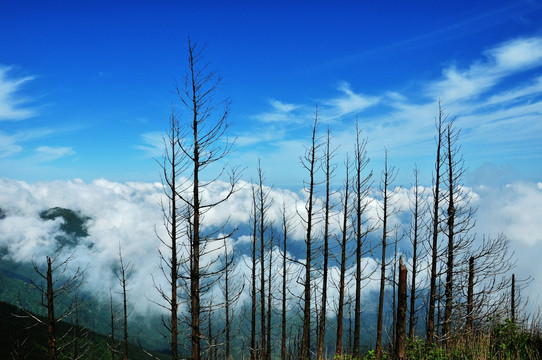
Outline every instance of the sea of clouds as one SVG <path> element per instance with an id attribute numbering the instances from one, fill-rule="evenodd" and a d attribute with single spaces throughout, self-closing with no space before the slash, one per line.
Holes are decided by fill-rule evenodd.
<path id="1" fill-rule="evenodd" d="M 109 302 L 109 289 L 118 290 L 119 282 L 115 274 L 119 261 L 119 244 L 125 261 L 133 263 L 133 270 L 130 276 L 130 298 L 136 311 L 143 314 L 149 311 L 160 311 L 155 302 L 162 302 L 154 285 L 166 287 L 166 282 L 159 268 L 160 261 L 158 251 L 168 252 L 158 237 L 167 238 L 162 216 L 163 189 L 161 184 L 135 182 L 119 183 L 101 179 L 86 183 L 80 180 L 47 182 L 34 184 L 8 179 L 0 179 L 0 207 L 6 215 L 0 222 L 0 248 L 4 250 L 4 258 L 23 263 L 45 264 L 45 257 L 53 254 L 58 247 L 55 237 L 62 234 L 61 226 L 62 219 L 42 220 L 39 212 L 54 207 L 69 208 L 91 218 L 87 223 L 89 236 L 82 239 L 75 248 L 68 250 L 76 255 L 69 266 L 88 267 L 83 289 Z M 525 293 L 535 305 L 542 304 L 537 292 L 542 286 L 542 268 L 538 257 L 542 252 L 542 183 L 525 183 L 519 182 L 500 187 L 481 186 L 467 189 L 473 207 L 477 207 L 475 233 L 480 240 L 484 234 L 496 237 L 501 232 L 511 239 L 511 247 L 517 259 L 516 276 L 524 279 L 530 275 L 535 279 Z M 250 278 L 250 254 L 246 251 L 250 238 L 247 232 L 252 204 L 251 184 L 240 182 L 238 188 L 228 202 L 204 214 L 204 230 L 210 230 L 228 221 L 228 227 L 243 229 L 225 241 L 229 249 L 244 248 L 244 252 L 237 255 L 236 276 L 241 284 Z M 266 215 L 269 221 L 280 227 L 283 204 L 291 219 L 290 237 L 294 248 L 302 249 L 304 234 L 301 218 L 305 215 L 305 193 L 283 189 L 265 187 L 273 204 Z M 390 218 L 390 228 L 398 229 L 391 237 L 400 237 L 409 220 L 409 206 L 413 188 L 395 188 L 392 204 L 397 213 Z M 287 255 L 299 261 L 289 263 L 289 287 L 291 295 L 302 294 L 304 251 L 295 251 Z M 366 274 L 375 274 L 364 280 L 364 295 L 378 291 L 378 256 L 366 255 L 363 260 Z M 368 224 L 375 227 L 375 237 L 380 235 L 381 198 L 376 190 L 370 193 L 367 211 Z M 204 200 L 218 199 L 228 190 L 229 184 L 216 181 L 206 189 Z M 337 298 L 338 268 L 332 264 L 329 274 L 329 305 L 333 306 L 333 299 Z M 274 266 L 272 273 L 279 275 L 282 266 L 281 253 L 275 245 L 273 252 Z M 406 236 L 398 245 L 399 252 L 409 261 L 410 246 Z M 337 207 L 332 213 L 331 231 L 335 233 L 339 228 L 340 211 Z M 249 300 L 249 286 L 245 286 L 240 302 Z M 321 284 L 321 275 L 315 271 L 314 278 L 315 285 Z M 314 234 L 321 234 L 323 222 L 319 220 Z M 353 279 L 354 267 L 348 269 L 348 279 Z M 220 298 L 220 291 L 216 288 L 214 296 Z M 279 276 L 273 276 L 278 281 L 273 285 L 279 287 Z M 339 200 L 339 194 L 334 194 L 335 200 Z M 431 189 L 424 189 L 428 195 Z"/>

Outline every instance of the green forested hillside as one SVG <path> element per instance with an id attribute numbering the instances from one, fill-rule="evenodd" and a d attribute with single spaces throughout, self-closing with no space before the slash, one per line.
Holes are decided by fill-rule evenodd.
<path id="1" fill-rule="evenodd" d="M 45 325 L 39 323 L 20 308 L 0 301 L 0 354 L 4 354 L 2 358 L 23 358 L 31 360 L 45 359 L 47 353 L 47 329 Z M 80 354 L 85 354 L 84 359 L 111 359 L 110 337 L 82 328 L 75 329 L 70 323 L 60 322 L 56 326 L 59 346 L 62 350 L 60 359 L 72 358 L 74 351 Z M 135 360 L 149 358 L 139 346 L 130 343 L 129 348 L 129 358 Z M 166 359 L 168 355 L 152 352 L 156 357 Z M 121 343 L 117 342 L 116 346 L 117 352 L 121 347 Z M 74 334 L 78 334 L 78 339 L 74 340 Z"/>

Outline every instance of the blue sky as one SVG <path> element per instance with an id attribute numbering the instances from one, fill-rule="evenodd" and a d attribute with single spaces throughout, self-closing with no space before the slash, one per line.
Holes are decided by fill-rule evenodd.
<path id="1" fill-rule="evenodd" d="M 229 161 L 247 168 L 244 175 L 247 180 L 254 176 L 257 159 L 261 157 L 268 181 L 280 186 L 299 187 L 304 175 L 298 159 L 308 138 L 315 107 L 319 107 L 322 130 L 330 124 L 336 144 L 342 145 L 335 160 L 342 164 L 344 152 L 350 152 L 356 116 L 368 139 L 372 168 L 379 174 L 385 148 L 389 150 L 390 163 L 399 168 L 398 185 L 410 185 L 414 164 L 420 165 L 423 182 L 430 183 L 434 144 L 433 137 L 438 98 L 463 131 L 461 143 L 468 170 L 466 183 L 499 185 L 518 180 L 540 182 L 542 162 L 542 5 L 540 1 L 417 2 L 415 6 L 404 2 L 381 2 L 374 4 L 350 1 L 279 2 L 139 1 L 114 3 L 59 1 L 52 3 L 33 1 L 5 1 L 0 4 L 0 176 L 30 182 L 80 178 L 87 182 L 101 177 L 114 181 L 158 181 L 160 176 L 153 157 L 160 157 L 160 137 L 166 127 L 171 106 L 178 103 L 173 91 L 185 73 L 187 38 L 206 45 L 205 59 L 225 78 L 218 96 L 232 99 L 231 133 L 238 141 Z"/>
<path id="2" fill-rule="evenodd" d="M 87 1 L 0 1 L 0 206 L 10 214 L 25 214 L 22 224 L 4 221 L 0 240 L 27 251 L 18 253 L 24 260 L 45 250 L 39 242 L 52 240 L 49 229 L 37 214 L 46 207 L 60 206 L 77 209 L 97 220 L 90 230 L 97 252 L 91 256 L 109 267 L 117 257 L 116 239 L 129 239 L 126 253 L 146 258 L 157 247 L 153 226 L 162 224 L 157 201 L 160 177 L 156 160 L 162 153 L 161 136 L 166 128 L 172 105 L 181 109 L 174 93 L 176 81 L 182 81 L 186 68 L 187 38 L 206 45 L 205 59 L 225 80 L 217 96 L 231 98 L 230 136 L 238 138 L 229 161 L 246 169 L 242 177 L 248 182 L 254 176 L 259 157 L 277 203 L 289 198 L 291 211 L 303 209 L 302 194 L 283 189 L 300 190 L 305 174 L 299 160 L 309 140 L 316 105 L 319 109 L 322 132 L 329 124 L 337 150 L 335 160 L 339 165 L 335 182 L 340 185 L 345 152 L 352 152 L 356 117 L 364 130 L 377 186 L 386 148 L 389 152 L 389 163 L 400 170 L 395 183 L 402 186 L 397 196 L 398 207 L 407 212 L 413 166 L 419 165 L 422 185 L 430 186 L 434 157 L 434 121 L 438 113 L 438 99 L 462 131 L 460 143 L 468 171 L 463 179 L 477 208 L 476 235 L 506 233 L 518 258 L 518 276 L 534 275 L 531 297 L 541 306 L 542 271 L 537 257 L 542 251 L 542 21 L 542 1 L 462 1 L 376 2 L 369 4 L 359 1 L 232 1 L 164 1 L 115 2 Z M 206 214 L 210 224 L 220 224 L 226 215 L 239 224 L 247 223 L 251 204 L 249 186 L 233 196 L 226 210 Z M 150 288 L 147 269 L 142 269 L 141 289 Z M 214 182 L 212 192 L 220 194 L 222 184 Z M 104 287 L 99 274 L 93 283 Z M 82 262 L 90 255 L 83 251 L 79 256 Z M 10 216 L 8 221 L 22 221 L 18 216 Z M 279 223 L 279 211 L 273 213 Z"/>

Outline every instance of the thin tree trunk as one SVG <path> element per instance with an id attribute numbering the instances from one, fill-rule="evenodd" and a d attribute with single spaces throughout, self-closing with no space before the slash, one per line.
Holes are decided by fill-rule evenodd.
<path id="1" fill-rule="evenodd" d="M 230 336 L 231 336 L 230 332 L 231 326 L 230 321 L 230 288 L 229 290 L 230 282 L 230 260 L 228 254 L 228 249 L 225 245 L 225 257 L 226 269 L 224 274 L 225 276 L 224 292 L 225 300 L 225 338 L 226 336 L 225 343 L 225 359 L 230 360 Z"/>
<path id="2" fill-rule="evenodd" d="M 361 313 L 361 262 L 364 233 L 362 229 L 363 220 L 362 216 L 365 209 L 364 199 L 366 195 L 366 187 L 372 175 L 372 172 L 363 179 L 362 172 L 367 165 L 369 160 L 366 155 L 366 141 L 360 139 L 361 131 L 358 127 L 358 122 L 356 122 L 355 168 L 356 174 L 354 189 L 356 199 L 355 208 L 356 226 L 355 230 L 356 244 L 355 256 L 356 266 L 355 278 L 354 331 L 352 349 L 352 354 L 355 358 L 360 356 Z"/>
<path id="3" fill-rule="evenodd" d="M 382 181 L 383 186 L 382 191 L 383 198 L 382 232 L 382 240 L 381 265 L 380 288 L 377 319 L 377 336 L 375 350 L 376 359 L 380 359 L 382 355 L 382 342 L 383 320 L 383 310 L 385 295 L 386 271 L 386 254 L 388 229 L 387 224 L 389 213 L 389 209 L 388 209 L 390 197 L 388 189 L 389 186 L 394 177 L 394 169 L 388 167 L 388 158 L 386 150 L 385 159 L 385 164 Z"/>
<path id="4" fill-rule="evenodd" d="M 273 262 L 272 257 L 272 252 L 273 234 L 271 237 L 271 244 L 269 254 L 268 276 L 267 309 L 267 332 L 266 337 L 267 335 L 266 343 L 268 348 L 266 354 L 266 360 L 270 360 L 271 358 L 272 349 L 270 345 L 271 343 L 271 333 L 272 325 L 271 321 L 272 309 L 272 280 L 271 282 L 272 276 L 272 266 Z"/>
<path id="5" fill-rule="evenodd" d="M 469 259 L 469 271 L 468 282 L 467 305 L 467 319 L 466 324 L 467 330 L 467 334 L 470 335 L 473 333 L 473 304 L 474 298 L 473 300 L 474 286 L 474 257 L 471 256 Z"/>
<path id="6" fill-rule="evenodd" d="M 340 357 L 343 351 L 343 338 L 344 316 L 345 281 L 346 273 L 346 249 L 348 237 L 348 229 L 347 231 L 349 212 L 349 204 L 348 204 L 350 185 L 349 180 L 350 180 L 349 176 L 350 164 L 347 157 L 346 164 L 346 175 L 343 199 L 343 213 L 341 233 L 340 252 L 340 267 L 339 290 L 337 321 L 336 344 L 336 355 Z"/>
<path id="7" fill-rule="evenodd" d="M 453 302 L 453 278 L 454 256 L 454 229 L 455 215 L 454 198 L 455 188 L 451 142 L 451 131 L 450 126 L 447 126 L 447 150 L 448 172 L 448 202 L 447 217 L 448 237 L 447 260 L 445 294 L 445 313 L 443 331 L 443 338 L 445 342 L 450 338 L 451 334 L 452 300 Z"/>
<path id="8" fill-rule="evenodd" d="M 515 312 L 516 307 L 515 300 L 515 274 L 512 274 L 511 289 L 511 319 L 512 323 L 515 323 L 516 319 Z"/>
<path id="9" fill-rule="evenodd" d="M 414 195 L 414 199 L 413 220 L 414 220 L 412 240 L 413 249 L 412 262 L 412 276 L 411 280 L 410 303 L 409 333 L 409 337 L 412 341 L 415 337 L 416 313 L 416 306 L 415 302 L 416 298 L 416 285 L 417 267 L 418 249 L 417 251 L 418 243 L 419 221 L 419 215 L 420 197 L 418 186 L 418 175 L 419 173 L 417 167 L 414 171 L 415 181 Z"/>
<path id="10" fill-rule="evenodd" d="M 286 360 L 286 328 L 287 324 L 286 305 L 287 295 L 286 297 L 287 287 L 287 282 L 286 284 L 287 276 L 287 244 L 288 228 L 285 205 L 283 203 L 283 210 L 282 214 L 283 218 L 283 253 L 282 259 L 283 263 L 282 272 L 282 301 L 281 328 L 282 332 L 281 337 L 281 360 Z"/>
<path id="11" fill-rule="evenodd" d="M 115 351 L 115 314 L 111 289 L 110 290 L 110 303 L 111 323 L 111 346 L 110 344 L 111 352 L 111 359 L 114 360 L 116 356 Z"/>
<path id="12" fill-rule="evenodd" d="M 57 360 L 57 351 L 55 333 L 55 325 L 56 321 L 54 311 L 54 296 L 51 264 L 52 264 L 51 258 L 48 256 L 46 257 L 47 263 L 47 271 L 46 275 L 47 291 L 47 302 L 48 324 L 48 340 L 49 360 Z"/>
<path id="13" fill-rule="evenodd" d="M 260 164 L 258 168 L 259 178 L 259 228 L 260 250 L 260 306 L 261 310 L 260 315 L 260 359 L 266 360 L 266 322 L 265 313 L 266 315 L 265 298 L 265 229 L 266 231 L 265 222 L 265 200 L 263 186 L 263 174 Z"/>
<path id="14" fill-rule="evenodd" d="M 322 293 L 318 339 L 317 350 L 317 360 L 323 360 L 324 344 L 326 325 L 327 290 L 328 272 L 329 242 L 329 237 L 330 201 L 330 183 L 332 172 L 330 161 L 332 156 L 330 146 L 330 131 L 328 126 L 327 136 L 324 169 L 326 177 L 326 185 L 324 217 L 324 247 L 323 258 Z"/>
<path id="15" fill-rule="evenodd" d="M 312 241 L 313 213 L 315 183 L 316 163 L 317 139 L 316 139 L 318 120 L 318 114 L 316 110 L 315 119 L 312 132 L 312 141 L 311 146 L 305 159 L 307 161 L 304 164 L 309 173 L 309 178 L 308 197 L 306 207 L 307 212 L 306 231 L 306 239 L 305 237 L 306 249 L 305 276 L 304 290 L 303 325 L 302 341 L 300 358 L 303 360 L 310 358 L 310 353 L 311 339 L 310 335 L 311 327 L 311 275 Z"/>
<path id="16" fill-rule="evenodd" d="M 128 335 L 127 310 L 126 289 L 124 285 L 123 288 L 123 301 L 124 327 L 124 360 L 128 360 Z"/>
<path id="17" fill-rule="evenodd" d="M 433 217 L 432 222 L 431 263 L 430 284 L 429 305 L 427 317 L 426 336 L 427 345 L 432 344 L 435 331 L 435 319 L 436 297 L 437 273 L 438 251 L 439 217 L 440 193 L 440 180 L 442 136 L 443 112 L 439 102 L 439 116 L 437 124 L 437 150 L 435 165 L 435 172 L 433 194 Z"/>
<path id="18" fill-rule="evenodd" d="M 398 360 L 406 360 L 406 324 L 407 302 L 407 270 L 405 265 L 403 264 L 402 257 L 399 258 L 399 272 L 398 295 L 396 330 L 395 358 Z"/>
<path id="19" fill-rule="evenodd" d="M 252 360 L 256 360 L 256 256 L 257 222 L 257 216 L 256 193 L 253 188 L 253 238 L 251 250 L 252 259 L 251 276 L 251 285 L 252 283 L 251 292 L 251 329 L 250 352 L 250 356 Z"/>
<path id="20" fill-rule="evenodd" d="M 190 289 L 191 340 L 192 350 L 192 360 L 200 360 L 201 349 L 200 344 L 201 335 L 200 328 L 200 225 L 200 195 L 199 184 L 200 162 L 200 151 L 198 133 L 198 110 L 200 106 L 198 102 L 198 93 L 196 77 L 194 65 L 194 60 L 191 47 L 189 43 L 189 52 L 190 71 L 192 90 L 191 95 L 193 114 L 192 128 L 193 134 L 193 189 L 192 194 L 193 230 L 191 242 L 191 256 Z"/>

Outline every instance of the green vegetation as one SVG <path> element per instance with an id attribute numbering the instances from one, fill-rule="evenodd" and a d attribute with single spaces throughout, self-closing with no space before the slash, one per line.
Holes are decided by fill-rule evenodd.
<path id="1" fill-rule="evenodd" d="M 47 352 L 47 330 L 45 326 L 40 324 L 21 309 L 4 302 L 0 302 L 0 353 L 3 358 L 23 358 L 31 360 L 45 359 Z M 87 354 L 82 358 L 89 359 L 111 359 L 110 345 L 110 337 L 81 328 L 75 329 L 71 324 L 64 322 L 58 322 L 57 327 L 59 334 L 69 334 L 58 342 L 66 346 L 59 359 L 72 359 L 74 351 Z M 129 348 L 130 359 L 137 360 L 150 358 L 139 346 L 130 343 Z M 167 354 L 156 353 L 152 354 L 160 359 L 168 359 Z M 78 333 L 80 337 L 77 343 L 77 351 L 73 333 Z M 119 341 L 116 348 L 121 348 Z"/>

